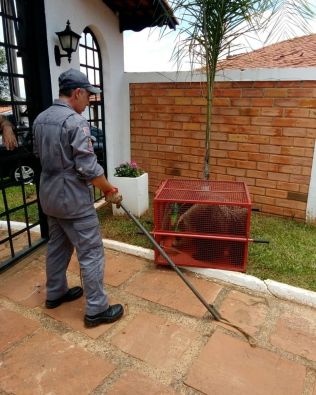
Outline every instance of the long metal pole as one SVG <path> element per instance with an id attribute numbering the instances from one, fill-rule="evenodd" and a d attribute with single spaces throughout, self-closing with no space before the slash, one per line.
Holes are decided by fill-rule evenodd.
<path id="1" fill-rule="evenodd" d="M 176 272 L 184 282 L 191 290 L 212 315 L 216 321 L 221 321 L 223 318 L 213 305 L 207 303 L 205 299 L 194 287 L 191 283 L 184 275 L 162 248 L 134 215 L 121 203 L 120 206 L 125 212 L 136 224 L 142 231 L 155 247 L 159 252 L 166 260 L 169 264 Z"/>

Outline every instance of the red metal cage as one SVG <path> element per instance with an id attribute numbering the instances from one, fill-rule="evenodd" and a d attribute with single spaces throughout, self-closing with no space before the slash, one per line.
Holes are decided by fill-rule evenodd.
<path id="1" fill-rule="evenodd" d="M 177 266 L 189 266 L 224 269 L 239 271 L 245 271 L 247 262 L 250 232 L 251 202 L 247 186 L 244 182 L 168 179 L 161 184 L 154 197 L 154 229 L 153 234 L 155 239 L 164 249 Z M 156 249 L 155 254 L 155 263 L 165 265 L 166 261 Z"/>

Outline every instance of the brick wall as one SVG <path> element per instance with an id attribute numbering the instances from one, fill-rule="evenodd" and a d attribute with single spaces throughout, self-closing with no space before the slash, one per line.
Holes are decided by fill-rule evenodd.
<path id="1" fill-rule="evenodd" d="M 301 219 L 305 219 L 307 196 L 310 180 L 313 152 L 316 135 L 316 81 L 259 81 L 257 82 L 216 82 L 213 109 L 213 120 L 211 136 L 210 173 L 213 180 L 222 180 L 245 181 L 250 189 L 253 205 L 263 212 Z M 149 187 L 151 192 L 155 191 L 162 180 L 169 178 L 203 178 L 203 164 L 206 112 L 205 87 L 198 83 L 130 83 L 131 112 L 131 157 L 141 165 L 149 174 Z"/>

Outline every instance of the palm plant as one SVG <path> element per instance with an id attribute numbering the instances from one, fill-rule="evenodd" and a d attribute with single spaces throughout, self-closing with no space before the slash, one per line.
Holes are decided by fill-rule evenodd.
<path id="1" fill-rule="evenodd" d="M 207 102 L 205 140 L 205 152 L 203 166 L 203 174 L 205 179 L 209 179 L 210 142 L 212 119 L 212 107 L 215 77 L 218 61 L 222 57 L 233 52 L 238 46 L 237 39 L 251 33 L 266 30 L 268 40 L 293 37 L 298 29 L 304 32 L 308 32 L 308 21 L 314 14 L 307 0 L 174 0 L 169 2 L 174 13 L 179 18 L 178 39 L 173 54 L 174 59 L 179 66 L 188 55 L 192 69 L 197 68 L 206 72 L 206 96 Z"/>

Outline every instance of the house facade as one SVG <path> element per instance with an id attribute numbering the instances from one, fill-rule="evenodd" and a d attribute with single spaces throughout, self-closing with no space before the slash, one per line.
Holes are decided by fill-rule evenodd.
<path id="1" fill-rule="evenodd" d="M 123 31 L 129 29 L 138 31 L 146 27 L 167 25 L 172 29 L 177 22 L 174 17 L 168 13 L 169 7 L 165 0 L 145 0 L 141 2 L 113 0 L 0 0 L 0 114 L 4 115 L 13 123 L 19 146 L 16 150 L 8 152 L 0 140 L 0 186 L 2 198 L 0 208 L 0 245 L 7 245 L 11 255 L 4 257 L 0 263 L 0 269 L 35 248 L 47 238 L 47 227 L 37 196 L 37 190 L 28 191 L 28 184 L 37 180 L 39 172 L 39 166 L 32 154 L 32 124 L 37 115 L 52 104 L 53 99 L 58 97 L 58 75 L 71 67 L 86 73 L 91 83 L 101 88 L 103 93 L 91 99 L 91 104 L 84 114 L 91 126 L 91 132 L 96 138 L 95 149 L 98 153 L 98 159 L 109 179 L 113 177 L 114 167 L 123 161 L 130 159 L 129 87 L 124 75 Z M 57 33 L 65 30 L 67 25 L 80 38 L 77 50 L 71 54 L 71 60 L 61 47 Z M 16 205 L 12 208 L 10 194 L 13 187 L 17 201 Z M 36 226 L 40 227 L 40 237 L 34 237 L 32 230 Z M 21 224 L 18 229 L 13 227 L 13 222 L 17 217 Z M 25 235 L 26 244 L 21 245 L 20 238 Z"/>

